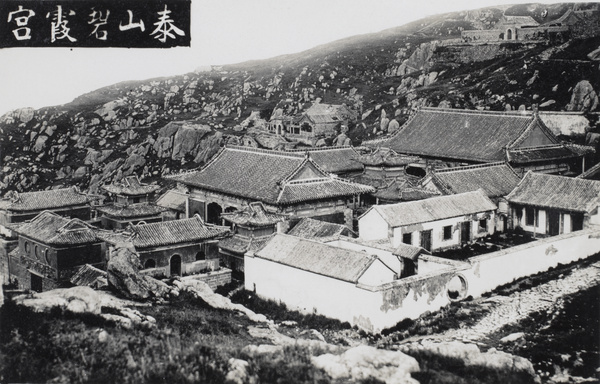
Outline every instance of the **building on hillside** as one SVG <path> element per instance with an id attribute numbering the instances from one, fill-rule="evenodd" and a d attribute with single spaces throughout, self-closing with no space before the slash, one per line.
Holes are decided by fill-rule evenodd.
<path id="1" fill-rule="evenodd" d="M 326 242 L 340 237 L 340 236 L 353 238 L 357 237 L 357 234 L 346 226 L 341 224 L 330 223 L 310 218 L 303 218 L 286 234 L 293 236 L 317 241 Z"/>
<path id="2" fill-rule="evenodd" d="M 562 23 L 546 23 L 541 25 L 530 16 L 510 16 L 504 15 L 494 26 L 492 29 L 478 30 L 465 30 L 460 33 L 463 41 L 469 43 L 482 43 L 506 41 L 531 41 L 546 40 L 554 38 L 557 39 L 563 39 L 567 38 L 572 26 Z"/>
<path id="3" fill-rule="evenodd" d="M 394 136 L 381 145 L 392 149 L 398 153 L 422 157 L 432 164 L 442 161 L 451 166 L 459 166 L 506 161 L 519 173 L 524 173 L 529 170 L 551 174 L 565 173 L 578 164 L 582 154 L 561 143 L 545 125 L 537 113 L 499 112 L 472 110 L 460 110 L 424 107 L 419 109 Z"/>
<path id="4" fill-rule="evenodd" d="M 118 182 L 100 187 L 107 192 L 112 202 L 96 209 L 101 215 L 100 220 L 103 228 L 112 229 L 123 229 L 132 224 L 157 222 L 162 221 L 162 214 L 165 209 L 152 203 L 155 193 L 160 189 L 159 185 L 141 183 L 137 176 L 129 176 Z"/>
<path id="5" fill-rule="evenodd" d="M 91 210 L 90 199 L 87 195 L 82 193 L 75 187 L 32 192 L 20 193 L 12 191 L 6 194 L 0 201 L 0 233 L 6 237 L 11 237 L 11 233 L 6 226 L 15 223 L 20 223 L 32 219 L 42 212 L 47 210 L 68 218 L 77 218 L 85 221 L 91 219 Z"/>
<path id="6" fill-rule="evenodd" d="M 433 170 L 423 179 L 422 184 L 423 188 L 442 195 L 447 195 L 456 194 L 481 190 L 495 203 L 498 208 L 497 215 L 496 230 L 502 232 L 507 229 L 508 217 L 508 205 L 505 198 L 517 185 L 520 182 L 521 178 L 509 165 L 503 162 L 493 163 L 453 168 Z"/>
<path id="7" fill-rule="evenodd" d="M 417 201 L 385 205 L 377 205 L 370 208 L 358 219 L 359 231 L 359 238 L 367 241 L 371 240 L 388 239 L 394 248 L 402 243 L 421 247 L 428 251 L 435 251 L 459 247 L 472 242 L 479 238 L 493 234 L 495 230 L 495 217 L 496 205 L 480 190 L 460 194 L 436 197 Z"/>
<path id="8" fill-rule="evenodd" d="M 513 228 L 520 228 L 534 235 L 552 236 L 581 230 L 591 225 L 600 224 L 600 216 L 597 211 L 600 204 L 600 181 L 541 174 L 528 172 L 519 184 L 507 197 L 510 206 Z"/>
<path id="9" fill-rule="evenodd" d="M 16 279 L 20 288 L 40 292 L 56 288 L 68 283 L 70 279 L 83 265 L 88 264 L 101 269 L 105 269 L 105 247 L 103 241 L 97 236 L 96 229 L 89 224 L 77 218 L 71 219 L 65 218 L 51 211 L 44 211 L 29 221 L 10 225 L 11 230 L 18 234 L 18 247 L 10 255 L 10 272 L 11 280 Z"/>
<path id="10" fill-rule="evenodd" d="M 218 152 L 201 170 L 166 177 L 176 182 L 188 191 L 188 215 L 198 214 L 209 223 L 222 223 L 221 214 L 243 209 L 251 203 L 257 201 L 262 202 L 266 210 L 290 215 L 291 220 L 307 217 L 319 218 L 326 221 L 352 225 L 353 210 L 362 205 L 361 198 L 364 194 L 373 192 L 374 188 L 342 179 L 330 174 L 314 161 L 308 152 L 301 157 L 296 153 L 291 153 L 242 147 L 225 147 Z"/>
<path id="11" fill-rule="evenodd" d="M 227 213 L 222 213 L 221 216 L 226 222 L 232 224 L 233 236 L 220 240 L 218 244 L 219 252 L 222 257 L 222 263 L 228 268 L 236 272 L 244 273 L 244 254 L 249 251 L 253 252 L 262 247 L 274 233 L 279 232 L 278 227 L 282 223 L 288 219 L 287 215 L 267 211 L 261 202 L 252 202 L 243 210 Z"/>
<path id="12" fill-rule="evenodd" d="M 218 226 L 206 223 L 198 216 L 191 217 L 193 218 L 145 224 L 131 225 L 126 231 L 132 244 L 139 255 L 141 264 L 145 270 L 151 270 L 151 274 L 159 276 L 181 276 L 196 273 L 205 268 L 218 269 L 219 265 L 218 241 L 229 235 L 230 231 L 229 227 Z"/>
<path id="13" fill-rule="evenodd" d="M 349 123 L 356 121 L 356 113 L 343 104 L 339 105 L 316 103 L 302 113 L 296 116 L 292 117 L 284 115 L 282 109 L 276 109 L 271 117 L 268 127 L 270 131 L 293 140 L 297 140 L 311 145 L 315 144 L 318 138 L 323 137 L 334 137 L 345 127 L 347 128 Z"/>

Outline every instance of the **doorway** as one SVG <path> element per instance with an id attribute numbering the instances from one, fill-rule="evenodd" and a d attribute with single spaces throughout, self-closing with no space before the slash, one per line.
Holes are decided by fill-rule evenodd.
<path id="1" fill-rule="evenodd" d="M 432 241 L 432 230 L 424 230 L 426 231 L 421 231 L 421 247 L 427 251 L 431 251 Z"/>
<path id="2" fill-rule="evenodd" d="M 548 210 L 548 235 L 553 236 L 560 234 L 560 214 L 558 211 L 552 210 Z"/>
<path id="3" fill-rule="evenodd" d="M 471 221 L 466 221 L 461 223 L 461 245 L 464 245 L 470 243 L 472 239 Z"/>
<path id="4" fill-rule="evenodd" d="M 30 277 L 31 291 L 38 292 L 42 292 L 43 288 L 43 286 L 42 277 L 38 275 L 31 273 L 30 272 Z"/>
<path id="5" fill-rule="evenodd" d="M 174 255 L 171 257 L 170 264 L 170 274 L 171 276 L 176 275 L 181 276 L 181 269 L 182 265 L 181 260 L 181 256 L 179 255 Z"/>

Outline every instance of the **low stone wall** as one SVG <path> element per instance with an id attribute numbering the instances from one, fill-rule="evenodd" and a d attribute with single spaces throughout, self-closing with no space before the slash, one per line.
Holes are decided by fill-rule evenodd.
<path id="1" fill-rule="evenodd" d="M 183 278 L 183 280 L 190 279 L 202 281 L 206 283 L 213 291 L 218 287 L 227 284 L 231 282 L 231 270 L 226 268 L 222 268 L 218 271 L 215 271 L 202 274 L 187 276 Z"/>

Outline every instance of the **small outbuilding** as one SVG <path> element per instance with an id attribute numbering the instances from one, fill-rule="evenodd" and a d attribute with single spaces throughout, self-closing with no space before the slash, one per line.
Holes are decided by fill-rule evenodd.
<path id="1" fill-rule="evenodd" d="M 520 228 L 534 235 L 551 236 L 582 230 L 591 224 L 600 224 L 600 216 L 597 211 L 600 204 L 600 181 L 582 179 L 528 172 L 520 183 L 507 197 L 510 207 L 513 228 Z"/>
<path id="2" fill-rule="evenodd" d="M 131 225 L 127 230 L 130 235 L 130 240 L 138 253 L 144 269 L 154 269 L 155 274 L 167 276 L 182 275 L 196 272 L 194 263 L 207 260 L 214 260 L 213 268 L 219 268 L 219 257 L 217 247 L 217 242 L 231 233 L 229 227 L 219 226 L 205 223 L 198 215 L 188 219 L 176 220 L 146 224 Z"/>
<path id="3" fill-rule="evenodd" d="M 359 227 L 359 238 L 366 240 L 388 239 L 394 248 L 402 243 L 421 247 L 428 251 L 433 251 L 454 248 L 470 243 L 478 238 L 490 235 L 495 232 L 495 214 L 497 207 L 482 190 L 460 194 L 436 197 L 428 199 L 387 205 L 377 205 L 370 208 L 358 219 Z"/>

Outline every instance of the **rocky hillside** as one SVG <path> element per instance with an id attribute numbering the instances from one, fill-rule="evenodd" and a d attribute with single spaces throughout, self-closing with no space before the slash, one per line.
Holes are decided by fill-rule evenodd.
<path id="1" fill-rule="evenodd" d="M 560 37 L 525 43 L 471 45 L 463 44 L 459 36 L 462 30 L 491 28 L 502 15 L 530 15 L 540 23 L 560 17 L 572 4 L 535 5 L 491 8 L 435 16 L 378 33 L 348 38 L 296 54 L 226 66 L 173 77 L 120 83 L 85 94 L 66 105 L 36 110 L 24 108 L 0 117 L 0 158 L 2 169 L 0 192 L 34 190 L 73 184 L 94 192 L 99 185 L 135 173 L 156 181 L 166 173 L 200 166 L 226 142 L 271 148 L 296 145 L 259 131 L 276 107 L 288 114 L 300 112 L 315 102 L 345 103 L 358 112 L 359 120 L 349 133 L 355 145 L 364 139 L 378 137 L 401 125 L 413 109 L 419 106 L 435 106 L 500 110 L 529 109 L 535 104 L 542 110 L 598 111 L 600 30 L 597 17 L 591 16 L 584 29 Z M 594 8 L 595 4 L 581 4 L 578 9 Z"/>

